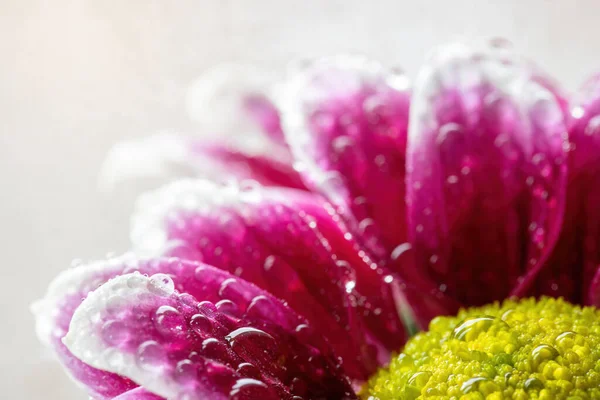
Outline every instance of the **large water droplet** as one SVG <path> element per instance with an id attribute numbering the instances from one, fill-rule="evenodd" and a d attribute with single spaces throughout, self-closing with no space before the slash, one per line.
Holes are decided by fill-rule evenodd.
<path id="1" fill-rule="evenodd" d="M 527 379 L 524 384 L 524 389 L 528 391 L 533 390 L 540 390 L 544 388 L 544 384 L 539 378 L 533 377 L 528 379 Z"/>
<path id="2" fill-rule="evenodd" d="M 248 378 L 244 378 L 237 380 L 235 384 L 233 385 L 229 395 L 231 400 L 244 400 L 258 398 L 265 396 L 271 397 L 267 385 L 261 381 L 256 379 Z"/>
<path id="3" fill-rule="evenodd" d="M 408 380 L 408 384 L 418 388 L 421 389 L 428 383 L 432 375 L 431 372 L 425 371 L 421 371 L 414 373 Z"/>
<path id="4" fill-rule="evenodd" d="M 247 360 L 253 360 L 267 363 L 271 363 L 278 359 L 279 352 L 279 348 L 274 337 L 260 329 L 249 327 L 242 327 L 231 332 L 224 338 L 235 352 L 243 358 Z"/>
<path id="5" fill-rule="evenodd" d="M 116 321 L 108 321 L 103 325 L 102 330 L 102 336 L 105 341 L 110 345 L 117 346 L 127 341 L 129 337 L 129 332 L 127 328 L 123 322 L 114 320 Z"/>
<path id="6" fill-rule="evenodd" d="M 260 379 L 261 375 L 259 369 L 252 364 L 247 362 L 244 362 L 239 364 L 236 371 L 242 376 L 248 378 Z"/>
<path id="7" fill-rule="evenodd" d="M 164 350 L 158 342 L 154 341 L 146 341 L 140 345 L 137 351 L 137 362 L 139 366 L 143 369 L 150 371 L 154 371 L 159 370 L 164 366 L 166 359 L 166 354 Z"/>
<path id="8" fill-rule="evenodd" d="M 502 320 L 489 316 L 482 316 L 480 317 L 470 318 L 465 320 L 455 328 L 452 334 L 452 338 L 465 341 L 470 341 L 475 339 L 482 333 L 487 331 L 495 324 L 501 325 L 508 329 L 508 325 Z"/>
<path id="9" fill-rule="evenodd" d="M 196 381 L 197 377 L 197 370 L 192 361 L 187 359 L 185 359 L 178 362 L 176 366 L 174 376 L 177 381 L 182 384 L 186 384 L 191 383 Z"/>
<path id="10" fill-rule="evenodd" d="M 532 350 L 531 357 L 532 364 L 534 369 L 537 369 L 541 363 L 554 359 L 559 355 L 558 351 L 553 347 L 547 344 L 543 344 L 536 347 Z"/>
<path id="11" fill-rule="evenodd" d="M 190 326 L 197 334 L 201 335 L 212 334 L 212 322 L 205 316 L 201 314 L 196 314 L 191 317 Z"/>
<path id="12" fill-rule="evenodd" d="M 171 295 L 174 291 L 174 283 L 170 276 L 163 274 L 156 274 L 151 276 L 148 282 L 148 290 L 156 295 L 165 297 Z"/>
<path id="13" fill-rule="evenodd" d="M 216 309 L 220 312 L 228 315 L 237 318 L 241 316 L 239 307 L 234 303 L 229 300 L 225 299 L 220 301 L 215 304 Z"/>
<path id="14" fill-rule="evenodd" d="M 476 377 L 469 379 L 462 384 L 461 387 L 461 391 L 465 394 L 478 390 L 480 384 L 484 382 L 490 382 L 489 378 L 483 377 Z"/>
<path id="15" fill-rule="evenodd" d="M 181 335 L 185 333 L 184 329 L 185 327 L 185 321 L 183 317 L 178 310 L 170 306 L 164 305 L 156 309 L 156 314 L 155 325 L 158 331 L 165 335 Z"/>

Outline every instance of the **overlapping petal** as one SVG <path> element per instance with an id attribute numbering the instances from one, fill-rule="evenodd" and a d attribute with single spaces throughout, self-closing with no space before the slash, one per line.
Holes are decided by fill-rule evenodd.
<path id="1" fill-rule="evenodd" d="M 404 202 L 405 152 L 409 102 L 408 81 L 402 73 L 389 69 L 360 57 L 335 57 L 315 61 L 292 75 L 286 85 L 281 103 L 285 135 L 308 184 L 314 189 L 322 193 L 333 203 L 371 249 L 378 252 L 382 260 L 386 259 L 393 248 L 406 241 L 405 208 Z"/>
<path id="2" fill-rule="evenodd" d="M 287 302 L 293 309 L 319 327 L 332 344 L 337 354 L 343 358 L 346 371 L 353 379 L 365 379 L 404 342 L 406 335 L 398 316 L 396 301 L 392 293 L 393 279 L 372 261 L 367 253 L 361 249 L 328 204 L 317 197 L 301 191 L 267 188 L 258 186 L 240 187 L 234 185 L 222 186 L 203 180 L 189 180 L 174 183 L 147 195 L 138 202 L 133 222 L 132 240 L 137 251 L 155 252 L 205 262 L 252 282 Z"/>
<path id="3" fill-rule="evenodd" d="M 135 386 L 127 377 L 154 393 L 169 398 L 204 398 L 201 396 L 252 399 L 271 394 L 274 398 L 291 398 L 292 394 L 312 398 L 323 398 L 325 392 L 339 398 L 352 398 L 352 390 L 329 346 L 312 326 L 271 295 L 248 283 L 223 271 L 206 265 L 174 259 L 139 259 L 128 256 L 67 270 L 59 279 L 63 287 L 68 283 L 69 291 L 61 291 L 65 299 L 72 298 L 73 293 L 82 294 L 92 281 L 96 289 L 78 306 L 72 321 L 68 309 L 60 311 L 71 325 L 65 341 L 76 364 L 64 361 L 75 378 L 80 377 L 79 370 L 93 369 L 109 377 L 117 377 L 130 385 L 108 394 L 106 398 L 149 395 L 141 390 L 126 392 Z M 98 381 L 80 381 L 95 395 Z M 48 318 L 49 314 L 39 313 L 38 318 Z M 242 384 L 247 380 L 253 382 L 248 388 Z M 102 282 L 114 276 L 118 276 L 108 283 Z M 192 375 L 192 366 L 199 375 Z M 101 382 L 103 377 L 95 376 Z"/>
<path id="4" fill-rule="evenodd" d="M 82 362 L 69 351 L 62 343 L 62 339 L 68 331 L 72 316 L 75 311 L 87 294 L 109 279 L 116 276 L 122 272 L 125 259 L 131 259 L 128 255 L 124 260 L 112 263 L 94 263 L 85 268 L 76 268 L 62 272 L 50 285 L 44 298 L 36 303 L 33 308 L 36 318 L 36 327 L 39 339 L 47 346 L 52 349 L 71 377 L 80 384 L 96 399 L 111 399 L 137 386 L 130 380 L 112 373 L 96 369 Z"/>
<path id="5" fill-rule="evenodd" d="M 457 44 L 438 52 L 422 71 L 416 84 L 411 106 L 411 118 L 407 159 L 407 195 L 409 224 L 418 272 L 439 285 L 436 289 L 466 305 L 484 304 L 524 290 L 538 274 L 555 242 L 562 222 L 565 198 L 567 165 L 566 126 L 561 102 L 528 63 L 513 57 L 503 49 L 492 49 L 478 52 Z"/>

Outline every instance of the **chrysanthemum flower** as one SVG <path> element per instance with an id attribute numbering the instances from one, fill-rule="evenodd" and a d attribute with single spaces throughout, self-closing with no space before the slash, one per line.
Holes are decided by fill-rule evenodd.
<path id="1" fill-rule="evenodd" d="M 211 171 L 254 180 L 224 184 L 196 178 L 177 181 L 140 197 L 132 222 L 132 254 L 66 270 L 52 283 L 44 299 L 36 305 L 38 334 L 55 352 L 70 375 L 96 399 L 317 399 L 390 398 L 517 399 L 600 398 L 600 313 L 599 222 L 597 209 L 600 123 L 600 80 L 593 78 L 571 100 L 535 66 L 499 46 L 478 52 L 457 44 L 435 53 L 410 91 L 404 75 L 358 57 L 341 57 L 315 61 L 294 71 L 271 98 L 252 86 L 235 100 L 245 111 L 250 136 L 263 135 L 251 149 L 172 136 L 153 137 L 150 147 L 136 153 L 131 144 L 118 148 L 110 159 L 136 157 L 134 161 L 184 163 L 204 172 L 209 159 Z M 407 341 L 416 328 L 428 330 Z"/>

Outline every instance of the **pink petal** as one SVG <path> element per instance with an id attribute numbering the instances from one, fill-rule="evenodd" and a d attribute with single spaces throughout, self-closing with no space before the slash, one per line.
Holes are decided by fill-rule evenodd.
<path id="1" fill-rule="evenodd" d="M 149 391 L 166 398 L 205 399 L 290 399 L 296 395 L 311 398 L 355 398 L 348 382 L 340 373 L 332 355 L 323 349 L 323 340 L 305 321 L 276 299 L 250 284 L 211 267 L 184 263 L 174 260 L 141 261 L 137 267 L 176 272 L 179 283 L 175 284 L 165 273 L 148 277 L 136 272 L 114 278 L 90 294 L 77 309 L 64 342 L 73 353 L 87 364 L 128 377 Z M 207 299 L 199 303 L 191 293 L 181 293 L 174 289 L 176 285 L 189 288 L 207 298 L 217 296 L 222 299 L 215 304 Z M 237 313 L 221 305 L 225 300 L 238 307 Z"/>
<path id="2" fill-rule="evenodd" d="M 66 334 L 73 314 L 87 294 L 109 279 L 116 276 L 122 272 L 123 264 L 131 257 L 125 256 L 122 260 L 112 263 L 101 262 L 92 264 L 84 268 L 76 268 L 68 270 L 59 275 L 51 284 L 44 298 L 36 303 L 33 308 L 36 315 L 36 327 L 38 335 L 41 341 L 51 348 L 72 378 L 85 387 L 89 394 L 96 399 L 110 399 L 137 386 L 128 379 L 109 372 L 98 370 L 82 362 L 71 354 L 61 341 Z"/>
<path id="3" fill-rule="evenodd" d="M 308 183 L 335 204 L 348 221 L 356 220 L 351 227 L 359 232 L 369 246 L 385 259 L 394 247 L 406 241 L 405 208 L 405 154 L 409 101 L 405 75 L 387 69 L 378 64 L 359 57 L 338 57 L 316 61 L 294 75 L 288 83 L 282 108 L 286 137 Z"/>
<path id="4" fill-rule="evenodd" d="M 565 297 L 571 301 L 600 306 L 600 211 L 598 207 L 600 203 L 600 76 L 595 76 L 586 83 L 571 103 L 571 125 L 569 131 L 570 149 L 569 178 L 564 222 L 559 239 L 547 264 L 536 279 L 530 292 L 534 294 L 542 294 Z"/>
<path id="5" fill-rule="evenodd" d="M 158 134 L 150 137 L 118 143 L 112 148 L 105 161 L 100 174 L 100 184 L 103 189 L 111 189 L 122 182 L 145 179 L 163 180 L 186 176 L 190 177 L 197 176 L 219 181 L 230 179 L 250 179 L 266 185 L 283 186 L 306 189 L 299 174 L 293 169 L 291 155 L 287 148 L 267 141 L 260 142 L 244 147 L 234 146 L 229 143 L 212 139 L 172 134 Z"/>
<path id="6" fill-rule="evenodd" d="M 209 181 L 179 181 L 144 196 L 138 203 L 133 221 L 132 240 L 138 252 L 156 252 L 204 262 L 218 267 L 255 284 L 287 302 L 290 307 L 313 323 L 332 344 L 337 354 L 342 357 L 347 374 L 358 380 L 364 380 L 382 363 L 388 360 L 391 351 L 397 351 L 406 339 L 405 332 L 399 319 L 390 283 L 384 270 L 376 265 L 358 246 L 351 234 L 345 230 L 329 205 L 318 198 L 302 191 L 256 187 L 219 186 Z"/>
<path id="7" fill-rule="evenodd" d="M 256 141 L 264 136 L 275 144 L 285 145 L 279 117 L 279 112 L 272 100 L 276 78 L 277 74 L 272 71 L 264 71 L 251 65 L 231 64 L 220 64 L 206 71 L 192 83 L 188 91 L 186 105 L 189 117 L 196 122 L 203 131 L 216 133 L 223 141 L 227 141 L 236 146 L 245 139 Z"/>
<path id="8" fill-rule="evenodd" d="M 478 305 L 505 298 L 516 285 L 520 285 L 511 293 L 518 294 L 539 271 L 555 242 L 561 225 L 565 198 L 566 174 L 566 142 L 564 117 L 560 102 L 527 64 L 507 55 L 503 50 L 493 49 L 477 52 L 456 44 L 438 52 L 420 74 L 413 97 L 407 159 L 407 195 L 410 232 L 414 244 L 417 270 L 429 280 L 439 283 L 438 290 L 466 305 Z"/>

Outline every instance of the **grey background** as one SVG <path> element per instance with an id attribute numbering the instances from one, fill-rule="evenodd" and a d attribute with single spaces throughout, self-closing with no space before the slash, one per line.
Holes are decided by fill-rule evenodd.
<path id="1" fill-rule="evenodd" d="M 230 0 L 130 0 L 66 1 L 0 0 L 0 268 L 1 274 L 0 397 L 7 399 L 85 399 L 85 395 L 73 386 L 37 342 L 28 305 L 42 295 L 49 280 L 75 257 L 86 259 L 101 257 L 108 251 L 120 252 L 127 248 L 128 220 L 134 190 L 118 190 L 111 196 L 96 193 L 97 171 L 109 147 L 120 139 L 139 137 L 162 130 L 191 131 L 195 128 L 185 112 L 184 93 L 192 80 L 212 65 L 223 62 L 255 63 L 278 68 L 293 57 L 322 55 L 343 51 L 359 51 L 387 62 L 402 65 L 412 76 L 431 47 L 460 36 L 505 36 L 572 89 L 600 64 L 599 24 L 600 2 L 593 0 L 418 1 Z"/>

